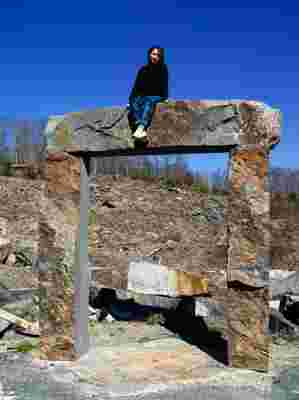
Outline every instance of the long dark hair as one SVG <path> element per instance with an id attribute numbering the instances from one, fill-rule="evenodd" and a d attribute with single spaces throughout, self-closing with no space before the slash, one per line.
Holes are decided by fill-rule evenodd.
<path id="1" fill-rule="evenodd" d="M 158 65 L 159 64 L 164 65 L 165 63 L 165 52 L 164 48 L 163 48 L 159 46 L 152 46 L 152 47 L 148 49 L 147 54 L 147 58 L 148 64 L 151 64 L 150 55 L 153 50 L 156 49 L 159 51 L 160 57 Z"/>

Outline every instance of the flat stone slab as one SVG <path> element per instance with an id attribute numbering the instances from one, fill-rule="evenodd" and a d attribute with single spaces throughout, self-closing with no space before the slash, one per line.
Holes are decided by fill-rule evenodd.
<path id="1" fill-rule="evenodd" d="M 193 295 L 208 294 L 208 279 L 199 277 L 187 272 L 173 270 L 166 266 L 143 261 L 141 262 L 132 262 L 129 264 L 128 279 L 128 290 L 138 293 L 169 296 L 174 297 Z"/>
<path id="2" fill-rule="evenodd" d="M 157 104 L 151 125 L 148 130 L 148 141 L 146 145 L 147 149 L 174 147 L 179 147 L 181 152 L 190 147 L 195 152 L 201 147 L 215 151 L 216 146 L 221 151 L 228 151 L 229 147 L 238 145 L 259 144 L 272 149 L 280 140 L 280 131 L 281 115 L 279 111 L 259 102 L 243 100 L 220 101 L 214 100 L 209 101 L 203 100 L 170 100 L 172 101 Z M 50 117 L 45 132 L 49 150 L 72 152 L 104 152 L 116 150 L 133 150 L 137 148 L 133 138 L 128 111 L 125 107 L 112 107 L 110 108 L 100 108 L 88 111 L 70 113 L 63 115 Z"/>

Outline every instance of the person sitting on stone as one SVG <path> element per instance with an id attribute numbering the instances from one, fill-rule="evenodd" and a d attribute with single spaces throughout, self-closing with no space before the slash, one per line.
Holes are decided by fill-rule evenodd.
<path id="1" fill-rule="evenodd" d="M 129 112 L 128 117 L 130 125 L 135 132 L 133 134 L 133 138 L 140 139 L 147 137 L 146 130 L 150 126 L 155 109 L 157 103 L 168 100 L 168 81 L 169 79 L 168 68 L 165 62 L 165 53 L 163 48 L 156 46 L 157 47 L 152 47 L 147 51 L 148 63 L 142 66 L 138 71 L 137 76 L 129 97 Z"/>

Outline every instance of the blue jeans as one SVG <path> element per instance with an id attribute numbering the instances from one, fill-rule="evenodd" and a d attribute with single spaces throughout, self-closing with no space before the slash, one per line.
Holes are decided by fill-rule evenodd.
<path id="1" fill-rule="evenodd" d="M 135 125 L 137 126 L 141 124 L 147 129 L 150 126 L 155 109 L 156 103 L 163 101 L 163 98 L 159 96 L 136 96 L 130 100 L 130 112 L 134 120 Z"/>

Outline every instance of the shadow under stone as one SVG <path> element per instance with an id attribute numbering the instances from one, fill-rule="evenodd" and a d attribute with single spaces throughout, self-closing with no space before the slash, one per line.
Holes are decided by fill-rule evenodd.
<path id="1" fill-rule="evenodd" d="M 182 340 L 197 347 L 208 354 L 217 361 L 227 366 L 229 365 L 228 356 L 228 343 L 221 335 L 221 333 L 209 330 L 209 329 L 203 318 L 199 316 L 195 316 L 194 299 L 192 303 L 189 299 L 183 299 L 177 308 L 173 310 L 165 310 L 163 308 L 137 304 L 133 299 L 123 300 L 118 299 L 115 290 L 106 288 L 99 290 L 91 288 L 90 293 L 89 304 L 94 308 L 101 309 L 105 311 L 104 319 L 108 313 L 117 320 L 123 320 L 128 321 L 145 320 L 152 315 L 157 314 L 162 314 L 164 321 L 158 323 L 173 333 L 179 335 Z"/>
<path id="2" fill-rule="evenodd" d="M 176 311 L 168 311 L 164 313 L 166 320 L 164 324 L 164 327 L 174 333 L 178 334 L 181 338 L 181 339 L 205 352 L 219 362 L 227 366 L 229 365 L 228 352 L 228 341 L 222 338 L 221 333 L 212 331 L 210 330 L 202 317 L 189 315 L 183 312 L 174 310 Z"/>

